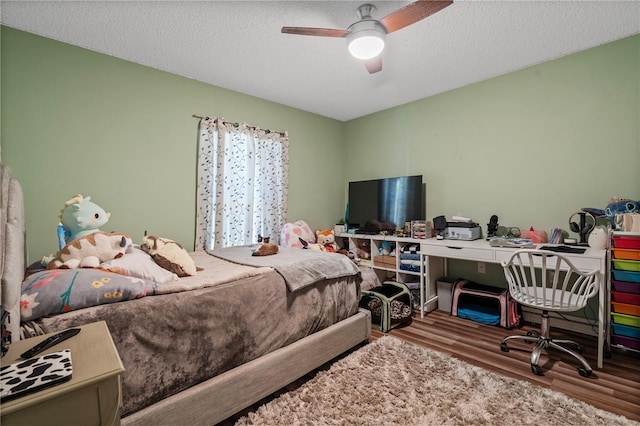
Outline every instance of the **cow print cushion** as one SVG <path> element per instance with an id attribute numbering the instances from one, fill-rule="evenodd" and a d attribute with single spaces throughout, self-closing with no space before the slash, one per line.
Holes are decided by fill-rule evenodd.
<path id="1" fill-rule="evenodd" d="M 70 349 L 67 349 L 62 351 L 49 354 L 4 366 L 0 370 L 0 397 L 2 402 L 32 392 L 69 380 L 72 375 L 72 366 Z"/>

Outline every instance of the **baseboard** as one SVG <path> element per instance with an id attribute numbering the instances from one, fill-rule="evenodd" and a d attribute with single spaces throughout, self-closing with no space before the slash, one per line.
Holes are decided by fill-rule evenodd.
<path id="1" fill-rule="evenodd" d="M 557 328 L 597 337 L 597 326 L 597 322 L 588 320 L 584 318 L 563 314 L 562 318 L 555 312 L 549 312 L 550 322 L 550 326 L 553 328 Z M 540 324 L 541 320 L 541 311 L 536 309 L 522 306 L 524 321 L 529 323 Z"/>

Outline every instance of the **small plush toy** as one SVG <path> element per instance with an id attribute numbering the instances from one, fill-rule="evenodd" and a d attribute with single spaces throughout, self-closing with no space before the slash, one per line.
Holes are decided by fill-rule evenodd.
<path id="1" fill-rule="evenodd" d="M 323 251 L 321 252 L 327 251 L 325 245 L 323 244 L 314 243 L 310 243 L 303 239 L 304 238 L 299 238 L 300 243 L 302 244 L 302 248 L 305 249 L 316 251 Z"/>
<path id="2" fill-rule="evenodd" d="M 360 240 L 356 240 L 356 253 L 357 258 L 364 259 L 369 259 L 371 258 L 369 241 L 364 239 L 358 239 Z"/>
<path id="3" fill-rule="evenodd" d="M 338 245 L 335 242 L 335 232 L 332 228 L 332 230 L 316 230 L 315 235 L 316 233 L 316 242 L 321 245 L 323 245 L 328 252 L 337 252 L 339 249 Z"/>
<path id="4" fill-rule="evenodd" d="M 144 235 L 141 248 L 151 256 L 158 265 L 174 273 L 180 277 L 191 276 L 196 275 L 197 269 L 195 263 L 186 250 L 178 243 L 170 239 L 153 236 Z"/>
<path id="5" fill-rule="evenodd" d="M 47 269 L 64 269 L 87 268 L 94 268 L 99 266 L 103 262 L 122 257 L 125 253 L 128 247 L 132 246 L 132 241 L 127 234 L 119 233 L 109 233 L 98 231 L 75 239 L 63 247 L 52 260 L 47 263 Z"/>
<path id="6" fill-rule="evenodd" d="M 65 242 L 70 242 L 78 238 L 100 231 L 100 227 L 104 225 L 108 222 L 110 214 L 96 204 L 90 201 L 91 197 L 86 197 L 78 194 L 65 202 L 65 206 L 61 211 L 59 217 L 68 238 Z"/>
<path id="7" fill-rule="evenodd" d="M 640 212 L 640 201 L 635 201 L 624 198 L 615 197 L 608 201 L 609 203 L 604 211 L 606 216 L 610 221 L 614 229 L 619 229 L 623 219 L 622 215 Z"/>
<path id="8" fill-rule="evenodd" d="M 379 254 L 383 256 L 388 256 L 390 255 L 392 250 L 391 243 L 388 241 L 383 241 L 379 249 Z"/>

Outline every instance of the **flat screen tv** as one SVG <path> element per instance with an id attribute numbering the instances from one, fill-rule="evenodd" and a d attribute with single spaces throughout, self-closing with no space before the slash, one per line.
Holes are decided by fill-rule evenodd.
<path id="1" fill-rule="evenodd" d="M 405 222 L 415 220 L 425 220 L 425 205 L 423 191 L 422 175 L 415 175 L 372 180 L 349 182 L 348 213 L 347 221 L 349 229 L 358 228 L 360 232 L 377 233 L 384 230 L 393 232 L 398 227 L 403 227 Z"/>

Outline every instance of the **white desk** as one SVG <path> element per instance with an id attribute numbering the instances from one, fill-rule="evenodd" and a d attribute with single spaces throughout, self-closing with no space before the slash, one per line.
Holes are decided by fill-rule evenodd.
<path id="1" fill-rule="evenodd" d="M 421 287 L 421 315 L 424 316 L 424 308 L 432 310 L 437 302 L 436 289 L 436 280 L 445 275 L 445 259 L 456 259 L 492 263 L 500 263 L 508 258 L 517 249 L 511 248 L 491 247 L 487 241 L 483 240 L 468 241 L 452 240 L 439 240 L 432 238 L 421 241 L 421 254 L 423 258 L 424 278 L 424 283 Z M 588 248 L 584 254 L 574 254 L 564 253 L 576 267 L 585 271 L 599 269 L 601 286 L 599 290 L 598 327 L 597 333 L 598 341 L 598 349 L 597 368 L 603 367 L 604 348 L 607 336 L 606 331 L 608 323 L 608 295 L 607 250 L 600 250 Z"/>

